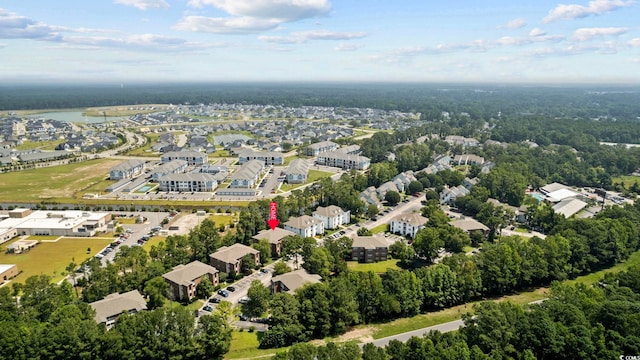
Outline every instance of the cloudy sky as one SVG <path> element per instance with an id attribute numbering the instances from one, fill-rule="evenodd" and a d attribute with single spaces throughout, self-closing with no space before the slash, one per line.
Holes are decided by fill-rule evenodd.
<path id="1" fill-rule="evenodd" d="M 438 82 L 615 82 L 638 83 L 640 79 L 640 5 L 634 0 L 563 0 L 558 1 L 468 0 L 442 1 L 418 0 L 21 0 L 0 0 L 0 79 L 5 82 L 81 82 L 266 81 L 385 81 Z"/>

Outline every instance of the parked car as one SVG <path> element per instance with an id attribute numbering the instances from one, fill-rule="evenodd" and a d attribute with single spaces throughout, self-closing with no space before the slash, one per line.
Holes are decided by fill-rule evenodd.
<path id="1" fill-rule="evenodd" d="M 207 305 L 202 309 L 208 312 L 210 312 L 214 309 L 209 305 Z"/>
<path id="2" fill-rule="evenodd" d="M 265 268 L 261 268 L 260 271 L 260 272 L 265 273 L 265 274 L 269 272 L 269 270 Z"/>
<path id="3" fill-rule="evenodd" d="M 228 297 L 229 295 L 229 293 L 225 290 L 220 290 L 219 289 L 218 294 L 224 297 Z"/>
<path id="4" fill-rule="evenodd" d="M 221 299 L 216 297 L 212 297 L 209 299 L 209 303 L 220 303 Z"/>
<path id="5" fill-rule="evenodd" d="M 229 292 L 233 292 L 237 289 L 233 286 L 228 286 L 227 289 Z"/>
<path id="6" fill-rule="evenodd" d="M 249 302 L 250 300 L 251 299 L 247 296 L 243 296 L 245 297 L 242 297 L 237 301 L 241 304 L 245 304 Z"/>
<path id="7" fill-rule="evenodd" d="M 248 317 L 246 315 L 240 314 L 239 317 L 240 320 L 243 321 L 248 321 Z"/>

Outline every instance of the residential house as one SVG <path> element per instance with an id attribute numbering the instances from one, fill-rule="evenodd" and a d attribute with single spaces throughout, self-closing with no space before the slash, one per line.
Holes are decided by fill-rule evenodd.
<path id="1" fill-rule="evenodd" d="M 88 304 L 96 313 L 94 317 L 95 321 L 99 324 L 105 324 L 107 329 L 112 328 L 119 316 L 123 314 L 134 314 L 140 311 L 147 309 L 147 305 L 145 300 L 138 290 L 133 290 L 122 294 L 114 293 L 107 295 L 104 299 L 94 302 Z"/>
<path id="2" fill-rule="evenodd" d="M 286 171 L 286 179 L 287 183 L 292 184 L 301 184 L 306 183 L 309 170 L 309 164 L 307 160 L 301 159 L 294 159 L 289 165 Z"/>
<path id="3" fill-rule="evenodd" d="M 208 154 L 195 151 L 188 151 L 174 151 L 168 152 L 162 155 L 161 158 L 162 163 L 167 163 L 173 160 L 185 160 L 190 166 L 197 165 L 202 165 L 208 162 Z"/>
<path id="4" fill-rule="evenodd" d="M 211 192 L 215 190 L 218 184 L 217 180 L 213 175 L 202 173 L 188 173 L 184 174 L 173 174 L 162 176 L 159 180 L 160 185 L 159 188 L 161 191 L 172 192 Z"/>
<path id="5" fill-rule="evenodd" d="M 290 231 L 303 237 L 314 237 L 318 235 L 324 234 L 324 224 L 321 220 L 307 215 L 304 215 L 299 217 L 291 217 L 288 221 L 284 223 L 284 229 Z"/>
<path id="6" fill-rule="evenodd" d="M 297 289 L 307 284 L 312 284 L 321 282 L 322 279 L 320 275 L 314 274 L 310 274 L 304 269 L 301 269 L 272 277 L 270 288 L 273 293 L 286 292 L 292 294 L 294 294 Z"/>
<path id="7" fill-rule="evenodd" d="M 270 229 L 262 230 L 252 238 L 257 241 L 266 240 L 270 243 L 271 247 L 271 253 L 273 257 L 279 257 L 282 252 L 282 241 L 287 237 L 297 235 L 290 231 L 277 227 L 272 230 Z"/>
<path id="8" fill-rule="evenodd" d="M 353 238 L 352 251 L 352 260 L 362 262 L 369 263 L 373 262 L 384 261 L 388 259 L 388 244 L 384 237 L 378 236 L 356 236 Z"/>
<path id="9" fill-rule="evenodd" d="M 252 259 L 251 268 L 260 264 L 260 252 L 248 246 L 238 243 L 228 246 L 221 247 L 214 253 L 210 255 L 211 265 L 221 272 L 228 273 L 233 272 L 238 274 L 241 270 L 241 263 L 244 256 L 250 255 Z"/>
<path id="10" fill-rule="evenodd" d="M 360 197 L 359 198 L 368 205 L 373 205 L 377 207 L 380 210 L 383 206 L 380 200 L 377 195 L 377 192 L 375 187 L 371 186 L 366 189 L 360 193 Z M 366 205 L 365 207 L 365 213 L 366 211 Z"/>
<path id="11" fill-rule="evenodd" d="M 426 226 L 428 219 L 417 213 L 411 213 L 407 214 L 400 214 L 392 218 L 392 219 L 389 225 L 389 231 L 392 233 L 398 234 L 412 238 L 416 238 L 415 237 L 418 231 Z"/>
<path id="12" fill-rule="evenodd" d="M 139 175 L 143 173 L 145 162 L 137 159 L 131 159 L 123 162 L 111 168 L 109 172 L 109 176 L 111 180 L 131 179 L 132 178 Z"/>
<path id="13" fill-rule="evenodd" d="M 409 170 L 401 173 L 395 176 L 392 181 L 396 186 L 399 192 L 406 192 L 408 187 L 411 182 L 417 181 L 417 178 L 415 176 L 413 171 Z"/>
<path id="14" fill-rule="evenodd" d="M 384 200 L 386 193 L 390 191 L 401 192 L 397 187 L 395 183 L 391 181 L 388 181 L 379 186 L 376 190 L 377 193 L 380 198 Z"/>
<path id="15" fill-rule="evenodd" d="M 460 155 L 456 155 L 453 160 L 453 163 L 457 165 L 482 165 L 486 162 L 485 161 L 484 157 L 479 156 L 471 154 L 464 154 Z"/>
<path id="16" fill-rule="evenodd" d="M 440 203 L 444 204 L 455 205 L 455 200 L 460 197 L 466 196 L 470 194 L 470 191 L 464 185 L 460 185 L 455 187 L 445 187 L 440 194 Z"/>
<path id="17" fill-rule="evenodd" d="M 313 217 L 322 221 L 324 229 L 336 229 L 342 225 L 350 223 L 350 211 L 346 211 L 335 205 L 331 205 L 327 207 L 323 207 L 319 206 L 312 214 Z"/>
<path id="18" fill-rule="evenodd" d="M 177 265 L 169 272 L 163 275 L 164 280 L 169 286 L 168 294 L 169 299 L 176 301 L 187 300 L 191 300 L 196 294 L 197 287 L 204 278 L 208 279 L 213 286 L 217 286 L 219 281 L 217 269 L 211 266 L 198 261 L 194 261 L 185 265 Z"/>

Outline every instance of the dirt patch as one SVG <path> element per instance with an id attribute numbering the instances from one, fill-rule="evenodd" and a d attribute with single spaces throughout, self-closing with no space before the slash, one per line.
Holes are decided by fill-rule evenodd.
<path id="1" fill-rule="evenodd" d="M 372 327 L 366 327 L 362 328 L 353 329 L 348 331 L 344 334 L 340 335 L 336 340 L 336 342 L 343 342 L 357 340 L 360 342 L 366 342 L 373 341 L 373 334 L 375 329 Z"/>
<path id="2" fill-rule="evenodd" d="M 199 225 L 203 220 L 207 218 L 207 216 L 199 216 L 195 214 L 181 214 L 171 222 L 169 226 L 177 226 L 180 228 L 177 230 L 170 230 L 168 235 L 187 235 L 190 231 L 192 229 Z"/>

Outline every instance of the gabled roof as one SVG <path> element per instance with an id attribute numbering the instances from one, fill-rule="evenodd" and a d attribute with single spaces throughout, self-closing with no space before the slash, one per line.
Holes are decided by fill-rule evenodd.
<path id="1" fill-rule="evenodd" d="M 287 174 L 308 174 L 309 170 L 309 162 L 303 159 L 296 159 L 292 161 L 291 162 L 286 171 Z"/>
<path id="2" fill-rule="evenodd" d="M 477 230 L 486 231 L 491 230 L 487 226 L 472 218 L 466 218 L 468 219 L 463 219 L 451 221 L 449 224 L 457 228 L 461 229 L 465 231 L 473 231 Z"/>
<path id="3" fill-rule="evenodd" d="M 286 287 L 288 293 L 293 293 L 297 289 L 303 286 L 308 283 L 319 283 L 322 279 L 320 275 L 307 273 L 307 271 L 303 269 L 302 269 L 276 276 L 271 279 L 272 283 L 276 283 L 279 282 Z"/>
<path id="4" fill-rule="evenodd" d="M 212 258 L 222 261 L 226 263 L 234 263 L 239 260 L 243 257 L 248 254 L 252 254 L 254 255 L 259 253 L 259 251 L 248 246 L 241 244 L 237 243 L 230 246 L 226 246 L 219 248 L 219 250 L 209 256 Z"/>
<path id="5" fill-rule="evenodd" d="M 415 226 L 420 226 L 425 225 L 428 221 L 428 219 L 417 213 L 411 213 L 407 214 L 400 214 L 392 218 L 391 221 L 395 221 L 409 224 Z"/>
<path id="6" fill-rule="evenodd" d="M 173 268 L 173 270 L 163 275 L 163 279 L 164 278 L 176 284 L 180 285 L 187 286 L 197 279 L 207 274 L 214 274 L 219 273 L 217 269 L 211 266 L 198 261 L 194 261 L 185 265 L 178 265 Z"/>
<path id="7" fill-rule="evenodd" d="M 144 165 L 144 161 L 136 159 L 131 159 L 120 163 L 114 166 L 109 170 L 112 171 L 126 171 L 132 168 L 133 168 Z"/>
<path id="8" fill-rule="evenodd" d="M 553 208 L 554 212 L 562 215 L 568 218 L 577 213 L 583 209 L 589 204 L 581 200 L 577 199 L 568 199 L 560 202 L 554 205 Z"/>
<path id="9" fill-rule="evenodd" d="M 109 317 L 116 316 L 124 312 L 128 312 L 132 310 L 139 311 L 147 309 L 146 301 L 138 291 L 138 289 L 121 294 L 115 293 L 109 295 L 103 299 L 89 304 L 96 312 L 94 319 L 99 323 L 106 323 Z"/>
<path id="10" fill-rule="evenodd" d="M 257 235 L 253 236 L 253 239 L 258 240 L 266 239 L 270 243 L 275 244 L 273 243 L 278 243 L 283 239 L 288 236 L 292 236 L 297 235 L 290 231 L 280 228 L 276 228 L 272 230 L 269 229 L 260 231 Z"/>
<path id="11" fill-rule="evenodd" d="M 297 229 L 305 229 L 315 224 L 319 224 L 323 222 L 320 220 L 307 215 L 302 215 L 304 216 L 289 218 L 291 219 L 284 224 L 284 225 Z"/>
<path id="12" fill-rule="evenodd" d="M 565 189 L 569 189 L 569 187 L 565 185 L 560 183 L 555 182 L 547 185 L 539 189 L 545 194 L 548 194 L 558 190 Z"/>
<path id="13" fill-rule="evenodd" d="M 339 207 L 334 205 L 331 205 L 327 207 L 323 207 L 319 206 L 313 213 L 313 215 L 317 215 L 325 217 L 332 217 L 343 214 L 344 210 Z"/>
<path id="14" fill-rule="evenodd" d="M 256 177 L 264 167 L 264 162 L 257 160 L 250 160 L 244 164 L 231 176 L 231 180 L 246 179 L 252 179 Z"/>

